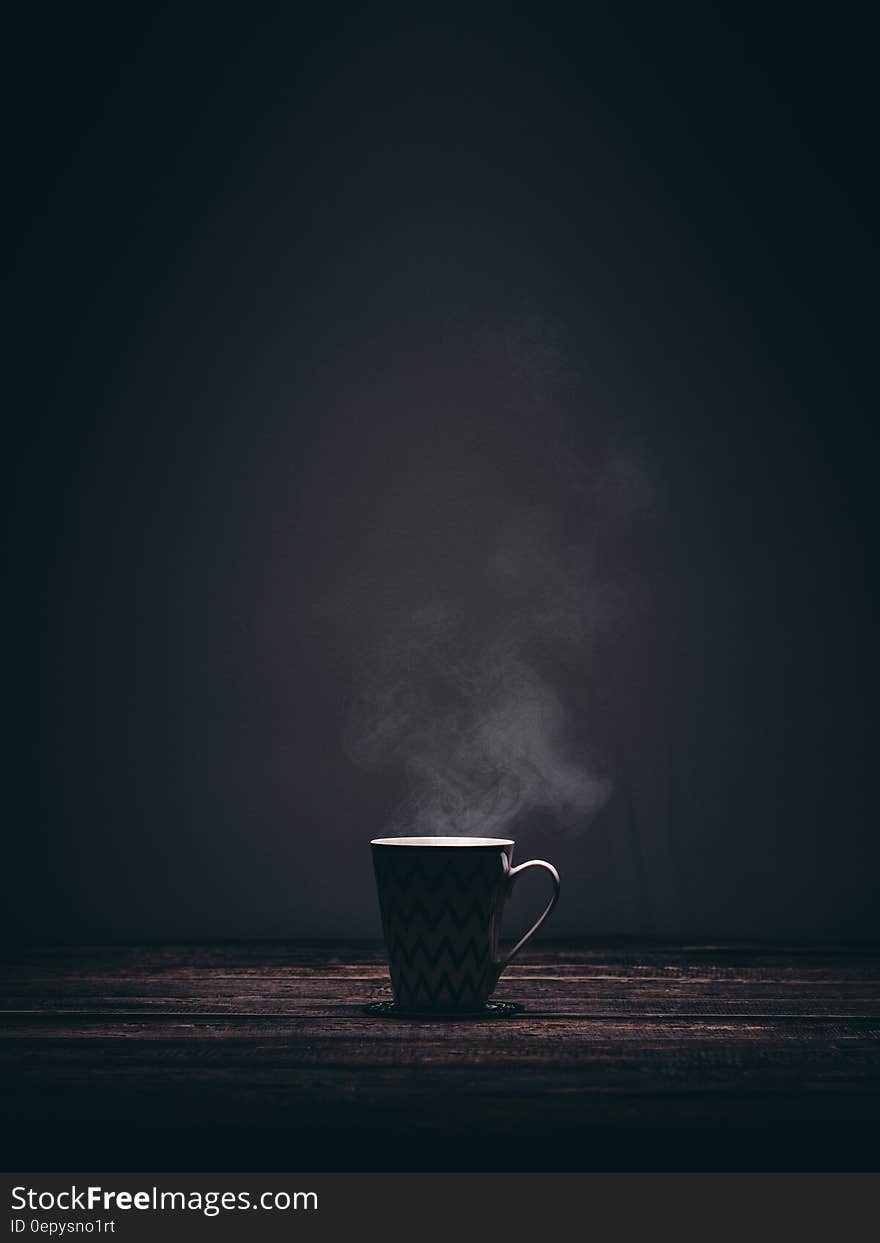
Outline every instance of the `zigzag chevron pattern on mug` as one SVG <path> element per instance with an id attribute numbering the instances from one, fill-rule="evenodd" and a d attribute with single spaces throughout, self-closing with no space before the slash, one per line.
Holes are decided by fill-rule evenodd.
<path id="1" fill-rule="evenodd" d="M 456 851 L 454 857 L 392 851 L 380 853 L 375 862 L 384 931 L 389 954 L 393 988 L 398 1005 L 404 1009 L 465 1009 L 482 1007 L 495 986 L 497 971 L 494 958 L 496 943 L 496 925 L 505 897 L 505 871 L 501 853 Z"/>

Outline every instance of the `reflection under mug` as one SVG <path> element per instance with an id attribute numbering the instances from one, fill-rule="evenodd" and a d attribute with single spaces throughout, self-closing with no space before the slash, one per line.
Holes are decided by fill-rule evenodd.
<path id="1" fill-rule="evenodd" d="M 557 870 L 544 860 L 532 860 L 512 867 L 514 842 L 509 839 L 466 837 L 395 837 L 373 839 L 371 847 L 396 1009 L 411 1012 L 471 1012 L 483 1009 L 502 972 L 548 917 L 558 899 L 560 882 Z M 534 924 L 507 953 L 499 954 L 500 927 L 504 906 L 518 877 L 529 868 L 542 868 L 552 877 L 553 889 L 549 902 Z"/>

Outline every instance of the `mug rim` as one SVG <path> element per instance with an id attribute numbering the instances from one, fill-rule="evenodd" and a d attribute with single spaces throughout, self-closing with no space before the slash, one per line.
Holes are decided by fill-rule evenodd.
<path id="1" fill-rule="evenodd" d="M 515 845 L 512 839 L 461 836 L 463 837 L 408 837 L 402 836 L 371 839 L 370 846 L 389 847 L 399 846 L 413 848 L 453 849 L 462 847 L 492 849 Z"/>

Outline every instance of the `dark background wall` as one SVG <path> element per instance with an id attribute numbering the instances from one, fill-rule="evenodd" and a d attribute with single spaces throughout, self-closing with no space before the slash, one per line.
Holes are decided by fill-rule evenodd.
<path id="1" fill-rule="evenodd" d="M 225 16 L 66 10 L 16 34 L 15 224 L 10 233 L 23 385 L 9 425 L 11 800 L 4 899 L 14 933 L 58 937 L 326 935 L 378 932 L 367 840 L 415 808 L 461 718 L 483 721 L 473 671 L 498 668 L 515 678 L 507 741 L 538 783 L 512 814 L 518 854 L 557 860 L 565 885 L 554 932 L 864 938 L 877 933 L 871 694 L 874 433 L 863 372 L 875 285 L 869 272 L 870 92 L 864 30 L 785 11 L 571 11 L 506 6 L 412 14 L 381 6 L 308 17 L 286 6 Z"/>

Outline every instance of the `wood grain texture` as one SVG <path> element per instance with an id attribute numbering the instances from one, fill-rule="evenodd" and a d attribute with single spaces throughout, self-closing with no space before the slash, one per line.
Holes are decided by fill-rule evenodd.
<path id="1" fill-rule="evenodd" d="M 12 947 L 0 972 L 0 1052 L 7 1117 L 7 1169 L 70 1169 L 72 1152 L 93 1169 L 625 1169 L 876 1168 L 880 1107 L 880 950 L 863 947 L 789 947 L 546 943 L 508 969 L 495 996 L 524 1005 L 515 1017 L 480 1021 L 397 1021 L 364 1014 L 364 1005 L 388 986 L 382 947 L 369 944 L 287 944 L 274 942 L 185 946 Z"/>

